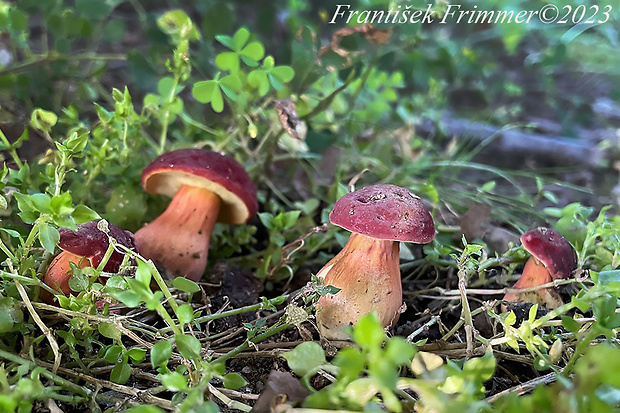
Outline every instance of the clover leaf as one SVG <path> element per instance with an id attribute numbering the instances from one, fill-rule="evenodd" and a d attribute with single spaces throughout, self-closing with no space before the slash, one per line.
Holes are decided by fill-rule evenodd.
<path id="1" fill-rule="evenodd" d="M 261 68 L 252 71 L 248 76 L 248 84 L 253 87 L 257 88 L 260 96 L 264 96 L 269 90 L 270 85 L 277 90 L 281 90 L 283 87 L 283 83 L 286 83 L 292 80 L 294 76 L 294 70 L 288 66 L 275 66 L 274 60 L 272 56 L 267 56 L 265 59 Z"/>
<path id="2" fill-rule="evenodd" d="M 215 112 L 220 113 L 223 111 L 224 103 L 222 92 L 229 98 L 234 101 L 237 99 L 237 93 L 242 89 L 241 80 L 236 75 L 229 75 L 219 79 L 219 73 L 215 79 L 198 82 L 195 84 L 192 90 L 192 94 L 200 103 L 210 103 Z"/>
<path id="3" fill-rule="evenodd" d="M 256 41 L 248 42 L 250 38 L 250 33 L 247 29 L 242 27 L 232 36 L 220 35 L 214 36 L 220 43 L 233 51 L 231 52 L 224 52 L 217 55 L 215 61 L 216 65 L 223 70 L 227 70 L 232 74 L 238 73 L 240 65 L 240 61 L 251 67 L 257 67 L 259 61 L 264 57 L 264 47 L 260 42 Z"/>

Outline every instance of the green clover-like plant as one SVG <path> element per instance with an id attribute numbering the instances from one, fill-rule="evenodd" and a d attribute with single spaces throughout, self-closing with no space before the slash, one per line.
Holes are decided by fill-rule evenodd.
<path id="1" fill-rule="evenodd" d="M 220 113 L 223 111 L 224 103 L 222 92 L 229 98 L 234 101 L 237 99 L 237 93 L 241 90 L 242 86 L 240 79 L 234 75 L 225 76 L 220 79 L 218 74 L 215 79 L 198 82 L 193 86 L 192 94 L 200 103 L 210 103 L 215 112 Z"/>
<path id="2" fill-rule="evenodd" d="M 215 61 L 216 65 L 223 70 L 227 70 L 232 74 L 238 73 L 240 65 L 240 61 L 251 67 L 257 67 L 264 54 L 264 47 L 260 42 L 256 41 L 248 42 L 250 38 L 250 33 L 247 29 L 242 27 L 233 36 L 219 35 L 214 37 L 222 44 L 233 51 L 231 52 L 224 52 L 217 55 Z"/>
<path id="3" fill-rule="evenodd" d="M 275 90 L 280 90 L 283 88 L 283 84 L 289 82 L 293 79 L 295 72 L 290 66 L 275 66 L 274 58 L 271 56 L 267 56 L 264 60 L 261 68 L 253 70 L 248 76 L 248 82 L 250 86 L 257 88 L 260 96 L 263 96 L 268 93 L 270 84 Z"/>

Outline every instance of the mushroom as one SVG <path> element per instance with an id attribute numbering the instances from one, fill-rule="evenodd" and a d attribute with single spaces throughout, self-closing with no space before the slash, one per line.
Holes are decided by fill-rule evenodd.
<path id="1" fill-rule="evenodd" d="M 58 230 L 60 235 L 59 246 L 62 252 L 55 257 L 48 267 L 42 281 L 53 289 L 66 295 L 74 294 L 69 285 L 69 281 L 72 275 L 72 269 L 70 263 L 74 263 L 77 267 L 82 268 L 91 266 L 96 267 L 100 265 L 109 246 L 109 237 L 113 238 L 120 244 L 135 251 L 135 246 L 133 234 L 114 225 L 108 223 L 108 235 L 98 228 L 98 219 L 78 225 L 75 231 L 63 227 Z M 107 272 L 117 272 L 125 255 L 115 250 L 111 255 L 103 269 Z M 46 302 L 53 303 L 53 297 L 46 292 L 41 295 Z"/>
<path id="2" fill-rule="evenodd" d="M 242 166 L 233 159 L 212 151 L 197 149 L 181 149 L 161 155 L 145 168 L 142 174 L 142 186 L 148 193 L 165 195 L 172 197 L 172 201 L 164 212 L 153 221 L 136 232 L 135 237 L 138 250 L 143 257 L 153 260 L 156 265 L 163 269 L 169 278 L 183 276 L 196 281 L 200 279 L 206 268 L 210 236 L 216 221 L 232 224 L 241 224 L 246 222 L 256 214 L 258 208 L 255 186 Z"/>
<path id="3" fill-rule="evenodd" d="M 567 279 L 576 267 L 577 263 L 577 257 L 575 251 L 569 242 L 555 230 L 543 227 L 539 227 L 523 233 L 520 239 L 523 247 L 533 255 L 526 262 L 521 278 L 515 283 L 514 288 L 529 288 L 539 286 L 560 279 Z M 528 302 L 543 305 L 549 309 L 555 309 L 564 303 L 555 287 L 549 287 L 527 292 L 509 292 L 503 297 L 504 301 L 515 302 Z"/>
<path id="4" fill-rule="evenodd" d="M 435 236 L 435 227 L 431 216 L 420 198 L 405 188 L 392 185 L 379 184 L 367 187 L 348 194 L 338 200 L 329 216 L 330 222 L 350 231 L 351 235 L 343 249 L 320 270 L 317 276 L 323 279 L 325 285 L 330 285 L 341 289 L 335 294 L 327 294 L 319 299 L 317 306 L 317 323 L 321 334 L 324 338 L 334 340 L 347 339 L 348 337 L 341 327 L 355 324 L 360 317 L 375 310 L 383 326 L 387 327 L 394 324 L 399 318 L 402 304 L 402 290 L 399 263 L 399 242 L 429 243 Z"/>

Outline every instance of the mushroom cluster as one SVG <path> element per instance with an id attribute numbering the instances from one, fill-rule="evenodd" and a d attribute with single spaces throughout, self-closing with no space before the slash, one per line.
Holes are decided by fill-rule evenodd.
<path id="1" fill-rule="evenodd" d="M 335 294 L 328 294 L 320 298 L 317 305 L 317 323 L 322 336 L 328 339 L 338 340 L 349 338 L 342 327 L 355 324 L 360 317 L 373 311 L 377 312 L 380 321 L 384 327 L 392 325 L 398 320 L 402 305 L 402 290 L 399 263 L 399 242 L 428 243 L 435 238 L 435 229 L 433 219 L 420 198 L 405 188 L 392 185 L 373 185 L 348 194 L 338 200 L 329 216 L 330 222 L 352 232 L 343 249 L 318 272 L 317 276 L 324 280 L 324 284 L 333 286 L 341 289 Z"/>
<path id="2" fill-rule="evenodd" d="M 195 281 L 200 279 L 206 269 L 210 236 L 216 221 L 232 224 L 241 224 L 246 222 L 256 214 L 258 207 L 255 186 L 242 166 L 233 159 L 212 151 L 197 149 L 181 149 L 161 155 L 145 168 L 142 174 L 142 186 L 149 193 L 167 195 L 173 199 L 165 211 L 153 221 L 136 232 L 135 237 L 138 250 L 142 256 L 153 261 L 169 278 L 184 276 Z"/>
<path id="3" fill-rule="evenodd" d="M 114 225 L 108 223 L 108 233 L 105 233 L 98 228 L 98 219 L 77 226 L 75 231 L 65 228 L 59 228 L 60 239 L 59 244 L 61 251 L 49 265 L 43 279 L 44 283 L 60 293 L 67 295 L 74 294 L 69 285 L 72 274 L 71 262 L 79 268 L 92 267 L 98 267 L 101 263 L 109 246 L 109 237 L 115 238 L 116 242 L 132 250 L 136 250 L 133 234 Z M 125 255 L 114 250 L 103 269 L 107 272 L 118 272 Z M 43 299 L 49 303 L 53 303 L 53 297 L 49 294 L 43 294 Z"/>
<path id="4" fill-rule="evenodd" d="M 534 288 L 556 280 L 569 278 L 578 263 L 575 251 L 569 242 L 555 230 L 543 227 L 539 227 L 524 233 L 521 237 L 522 246 L 533 255 L 527 261 L 521 276 L 513 288 L 519 289 Z M 527 302 L 542 305 L 549 309 L 555 309 L 564 303 L 555 287 L 545 287 L 534 291 L 516 292 L 509 292 L 503 297 L 504 301 L 513 302 Z"/>

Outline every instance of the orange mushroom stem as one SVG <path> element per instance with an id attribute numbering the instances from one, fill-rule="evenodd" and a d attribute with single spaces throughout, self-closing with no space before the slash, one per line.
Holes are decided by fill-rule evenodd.
<path id="1" fill-rule="evenodd" d="M 219 214 L 220 206 L 220 198 L 212 192 L 203 188 L 184 185 L 177 191 L 167 209 L 152 222 L 136 232 L 135 237 L 137 248 L 143 256 L 151 258 L 155 264 L 167 271 L 169 278 L 184 276 L 195 281 L 200 279 L 206 266 L 208 254 L 210 237 Z"/>

